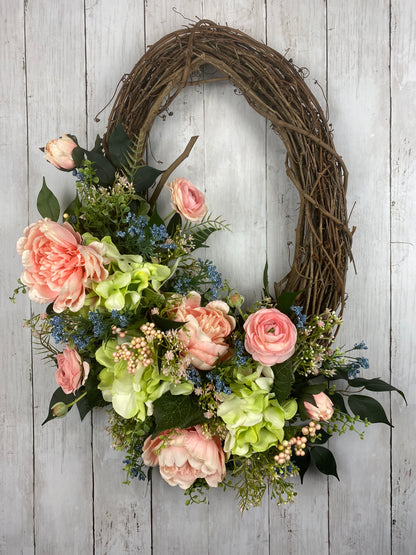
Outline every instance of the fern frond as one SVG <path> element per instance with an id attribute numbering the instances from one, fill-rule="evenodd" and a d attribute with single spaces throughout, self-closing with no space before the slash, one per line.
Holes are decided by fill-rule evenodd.
<path id="1" fill-rule="evenodd" d="M 230 231 L 230 227 L 225 220 L 220 217 L 212 218 L 212 214 L 207 214 L 199 223 L 186 222 L 182 231 L 192 235 L 194 250 L 198 248 L 205 247 L 205 243 L 211 234 L 217 231 L 221 231 L 225 230 Z"/>
<path id="2" fill-rule="evenodd" d="M 145 165 L 143 155 L 145 147 L 145 143 L 143 139 L 140 135 L 136 135 L 129 149 L 125 154 L 125 156 L 127 163 L 122 168 L 124 173 L 129 181 L 132 181 L 135 174 L 139 168 Z"/>

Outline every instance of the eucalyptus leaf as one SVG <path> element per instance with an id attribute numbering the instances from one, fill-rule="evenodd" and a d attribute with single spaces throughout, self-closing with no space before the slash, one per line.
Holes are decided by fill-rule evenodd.
<path id="1" fill-rule="evenodd" d="M 37 198 L 37 208 L 40 214 L 44 218 L 49 218 L 55 222 L 58 220 L 60 213 L 60 208 L 58 200 L 52 191 L 47 187 L 46 182 L 43 176 L 43 184 Z"/>
<path id="2" fill-rule="evenodd" d="M 282 363 L 271 366 L 274 374 L 274 380 L 273 385 L 271 390 L 275 395 L 279 403 L 283 403 L 290 395 L 292 385 L 295 381 L 292 361 L 292 357 Z"/>
<path id="3" fill-rule="evenodd" d="M 348 397 L 348 403 L 351 410 L 355 415 L 359 416 L 362 420 L 366 419 L 372 423 L 383 423 L 393 427 L 387 418 L 385 411 L 381 404 L 373 398 L 368 396 L 354 394 Z"/>
<path id="4" fill-rule="evenodd" d="M 310 449 L 311 456 L 311 460 L 318 470 L 324 474 L 329 475 L 333 475 L 339 480 L 335 458 L 330 450 L 324 447 L 320 446 L 315 446 Z"/>
<path id="5" fill-rule="evenodd" d="M 177 428 L 184 429 L 208 421 L 204 416 L 204 411 L 200 406 L 197 398 L 193 395 L 184 395 L 175 396 L 170 393 L 166 393 L 153 403 L 155 423 L 155 428 L 152 435 L 153 438 L 163 431 Z"/>

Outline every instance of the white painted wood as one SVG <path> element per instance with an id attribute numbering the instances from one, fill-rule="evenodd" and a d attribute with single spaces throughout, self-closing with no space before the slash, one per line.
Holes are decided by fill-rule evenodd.
<path id="1" fill-rule="evenodd" d="M 414 252 L 414 165 L 415 9 L 413 0 L 392 0 L 390 21 L 389 1 L 285 0 L 256 1 L 182 0 L 174 3 L 128 0 L 112 4 L 110 0 L 10 1 L 1 3 L 0 149 L 3 201 L 1 205 L 2 260 L 9 262 L 2 270 L 2 387 L 0 401 L 2 453 L 1 466 L 0 553 L 149 553 L 263 553 L 412 554 L 415 538 L 416 492 L 412 478 L 416 449 L 408 425 L 415 420 L 414 345 L 413 330 L 415 257 Z M 341 482 L 331 479 L 327 498 L 327 481 L 317 474 L 301 488 L 294 506 L 276 509 L 272 502 L 240 519 L 231 492 L 210 491 L 209 504 L 185 508 L 182 491 L 165 485 L 156 472 L 152 487 L 138 482 L 123 487 L 122 454 L 112 450 L 104 429 L 106 418 L 103 410 L 81 424 L 75 409 L 66 419 L 41 426 L 55 382 L 53 368 L 36 359 L 33 365 L 33 404 L 30 368 L 30 338 L 19 324 L 30 308 L 23 296 L 14 307 L 7 299 L 22 268 L 13 248 L 26 223 L 37 218 L 36 197 L 43 175 L 64 205 L 73 195 L 71 175 L 58 172 L 44 161 L 37 147 L 65 132 L 75 132 L 83 144 L 104 130 L 108 108 L 97 125 L 91 119 L 110 98 L 117 81 L 137 60 L 145 47 L 169 32 L 190 22 L 183 18 L 205 17 L 240 28 L 284 53 L 286 47 L 296 63 L 311 68 L 310 87 L 315 77 L 325 85 L 326 70 L 335 143 L 350 172 L 349 205 L 358 202 L 350 222 L 357 227 L 353 247 L 359 275 L 350 272 L 347 286 L 349 297 L 340 344 L 366 339 L 371 365 L 368 375 L 389 379 L 389 336 L 391 328 L 391 378 L 409 397 L 408 409 L 397 396 L 392 396 L 392 451 L 389 442 L 389 430 L 381 424 L 368 428 L 364 443 L 351 435 L 330 442 L 337 459 Z M 218 238 L 215 248 L 207 251 L 224 273 L 253 298 L 257 296 L 267 247 L 272 278 L 285 271 L 287 241 L 291 240 L 296 220 L 296 196 L 284 173 L 282 148 L 277 138 L 267 131 L 264 122 L 226 85 L 207 85 L 184 91 L 173 106 L 174 116 L 157 122 L 152 133 L 151 164 L 165 167 L 181 152 L 192 134 L 201 135 L 192 153 L 175 175 L 185 176 L 205 190 L 210 207 L 230 220 L 235 238 Z M 325 60 L 325 31 L 328 35 L 328 69 Z M 246 228 L 257 230 L 250 237 L 241 225 L 242 213 Z M 24 16 L 26 20 L 26 67 L 24 61 Z M 28 146 L 28 182 L 26 176 L 26 141 Z M 248 255 L 241 269 L 242 247 Z M 390 199 L 390 131 L 392 169 Z M 382 395 L 385 408 L 389 408 L 389 397 Z M 391 121 L 389 63 L 391 57 Z M 390 456 L 392 464 L 392 488 L 390 492 Z M 224 191 L 224 183 L 236 185 Z"/>
<path id="2" fill-rule="evenodd" d="M 49 140 L 67 132 L 75 131 L 82 142 L 85 137 L 86 122 L 85 93 L 85 62 L 83 0 L 66 0 L 58 2 L 27 2 L 26 18 L 27 78 L 30 207 L 29 214 L 30 221 L 37 220 L 36 199 L 44 175 L 49 186 L 64 204 L 74 197 L 74 181 L 70 174 L 58 171 L 43 160 L 38 148 Z M 55 368 L 36 357 L 33 368 L 34 408 L 35 528 L 36 549 L 38 553 L 57 553 L 63 551 L 74 553 L 91 552 L 93 544 L 91 449 L 91 427 L 89 417 L 81 424 L 76 408 L 64 419 L 40 427 L 47 413 L 50 397 L 57 387 L 54 376 Z M 32 310 L 39 312 L 41 306 L 35 305 Z"/>
<path id="3" fill-rule="evenodd" d="M 337 149 L 342 154 L 349 171 L 348 205 L 357 204 L 351 219 L 351 225 L 357 225 L 353 248 L 358 274 L 349 273 L 346 288 L 349 296 L 345 313 L 345 323 L 339 336 L 339 344 L 351 345 L 365 338 L 369 348 L 370 370 L 361 376 L 378 376 L 389 381 L 389 334 L 390 326 L 389 303 L 390 286 L 389 265 L 389 74 L 389 2 L 365 3 L 355 0 L 346 3 L 330 0 L 328 6 L 328 92 L 330 111 L 330 120 L 334 125 L 334 138 Z M 329 518 L 331 552 L 344 555 L 362 553 L 371 554 L 390 553 L 389 428 L 381 424 L 374 424 L 366 433 L 366 441 L 362 442 L 352 434 L 331 440 L 330 444 L 336 456 L 341 482 L 330 478 Z M 389 413 L 388 394 L 377 396 Z"/>
<path id="4" fill-rule="evenodd" d="M 21 271 L 20 260 L 15 249 L 16 240 L 27 224 L 27 205 L 28 199 L 26 145 L 26 111 L 24 21 L 23 2 L 12 4 L 8 12 L 8 16 L 1 25 L 0 42 L 0 65 L 3 75 L 0 84 L 0 157 L 2 164 L 0 216 L 0 226 L 2 255 L 0 308 L 2 317 L 1 334 L 1 348 L 0 433 L 0 455 L 1 467 L 0 490 L 0 552 L 12 555 L 33 552 L 33 471 L 32 452 L 33 444 L 31 351 L 29 331 L 22 328 L 22 317 L 29 318 L 29 305 L 25 296 L 19 295 L 16 304 L 12 304 L 8 299 L 17 285 L 17 279 Z"/>
<path id="5" fill-rule="evenodd" d="M 311 1 L 307 0 L 284 0 L 269 3 L 267 8 L 267 31 L 268 45 L 285 55 L 298 66 L 308 68 L 311 74 L 307 80 L 308 85 L 323 105 L 325 100 L 321 90 L 326 88 L 326 4 L 320 0 Z M 328 492 L 327 481 L 322 474 L 311 469 L 306 475 L 302 486 L 299 478 L 292 480 L 298 493 L 295 502 L 284 507 L 277 507 L 273 501 L 270 502 L 270 545 L 271 553 L 301 553 L 307 551 L 311 553 L 320 553 L 325 552 L 328 539 Z M 286 151 L 278 135 L 269 128 L 267 138 L 267 229 L 270 284 L 283 278 L 290 268 L 289 253 L 293 255 L 298 212 L 299 197 L 295 187 L 286 175 L 285 161 Z M 305 534 L 311 525 L 311 515 L 313 515 L 314 534 Z M 319 83 L 320 87 L 315 84 L 316 79 Z"/>
<path id="6" fill-rule="evenodd" d="M 392 35 L 391 78 L 392 116 L 391 123 L 391 149 L 392 173 L 391 196 L 392 230 L 391 234 L 392 318 L 392 352 L 391 373 L 392 381 L 405 391 L 409 405 L 407 408 L 397 395 L 392 395 L 392 419 L 395 427 L 392 434 L 392 553 L 411 555 L 416 544 L 416 490 L 414 476 L 414 469 L 416 465 L 416 444 L 411 424 L 416 421 L 416 342 L 412 331 L 416 304 L 414 281 L 416 270 L 415 242 L 416 232 L 416 191 L 415 187 L 416 165 L 414 153 L 416 145 L 415 120 L 416 104 L 416 7 L 414 2 L 402 0 L 393 2 L 391 28 Z"/>

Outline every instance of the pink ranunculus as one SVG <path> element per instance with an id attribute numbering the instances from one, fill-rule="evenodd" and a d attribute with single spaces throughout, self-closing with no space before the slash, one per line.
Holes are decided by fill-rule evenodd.
<path id="1" fill-rule="evenodd" d="M 74 393 L 79 387 L 85 383 L 89 372 L 89 363 L 82 361 L 80 356 L 76 350 L 67 346 L 63 349 L 63 352 L 57 355 L 58 369 L 56 370 L 55 377 L 58 384 L 66 394 Z"/>
<path id="2" fill-rule="evenodd" d="M 244 327 L 246 333 L 245 342 L 245 349 L 252 355 L 253 359 L 264 365 L 269 366 L 283 362 L 291 357 L 294 354 L 297 337 L 297 331 L 295 326 L 287 316 L 278 310 L 273 308 L 268 309 L 264 308 L 252 314 L 246 320 Z"/>
<path id="3" fill-rule="evenodd" d="M 150 436 L 144 441 L 142 459 L 147 466 L 159 466 L 161 477 L 172 486 L 178 485 L 183 489 L 188 489 L 197 478 L 204 478 L 210 487 L 215 487 L 224 479 L 226 471 L 224 453 L 218 438 L 214 437 L 210 439 L 203 434 L 202 427 L 198 425 L 197 426 L 185 429 L 169 430 L 161 433 L 152 440 Z"/>
<path id="4" fill-rule="evenodd" d="M 192 222 L 198 222 L 204 217 L 207 211 L 204 194 L 200 191 L 189 181 L 183 178 L 176 178 L 168 187 L 171 192 L 171 202 L 174 209 L 178 212 L 186 219 Z"/>
<path id="5" fill-rule="evenodd" d="M 103 256 L 105 252 L 105 246 L 98 242 L 93 242 L 86 246 L 81 244 L 81 237 L 67 221 L 62 225 L 46 218 L 31 225 L 25 229 L 25 235 L 17 241 L 17 251 L 22 256 L 22 260 L 25 270 L 21 276 L 21 280 L 28 288 L 29 298 L 35 302 L 44 303 L 54 302 L 54 311 L 59 313 L 68 308 L 76 313 L 84 305 L 85 291 L 90 281 L 99 282 L 107 278 L 108 273 L 103 264 Z"/>
<path id="6" fill-rule="evenodd" d="M 312 420 L 319 421 L 319 420 L 328 421 L 332 416 L 334 411 L 332 402 L 328 396 L 322 392 L 313 396 L 316 406 L 311 403 L 305 401 L 304 403 L 305 409 L 308 415 Z"/>
<path id="7" fill-rule="evenodd" d="M 47 143 L 43 150 L 44 151 L 46 160 L 53 164 L 57 168 L 63 170 L 71 170 L 75 168 L 75 163 L 72 157 L 72 152 L 77 145 L 68 134 L 64 134 L 58 139 L 52 140 Z"/>
<path id="8" fill-rule="evenodd" d="M 225 340 L 234 329 L 236 323 L 234 317 L 228 314 L 230 308 L 224 301 L 211 301 L 205 307 L 201 306 L 201 296 L 195 292 L 191 292 L 183 298 L 181 303 L 172 309 L 171 317 L 176 321 L 186 322 L 185 326 L 179 331 L 179 337 L 184 344 L 193 365 L 200 370 L 209 370 L 213 368 L 218 360 L 224 358 L 230 349 Z"/>

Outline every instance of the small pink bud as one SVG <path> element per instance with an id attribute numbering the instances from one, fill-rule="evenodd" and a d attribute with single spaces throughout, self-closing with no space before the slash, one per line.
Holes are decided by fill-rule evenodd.
<path id="1" fill-rule="evenodd" d="M 58 139 L 52 140 L 47 143 L 43 150 L 44 151 L 46 160 L 53 164 L 57 169 L 69 171 L 75 168 L 75 163 L 72 157 L 72 152 L 77 145 L 69 135 L 65 134 Z"/>
<path id="2" fill-rule="evenodd" d="M 228 298 L 228 303 L 230 307 L 235 308 L 239 308 L 244 302 L 244 297 L 240 294 L 237 292 L 232 293 Z"/>

